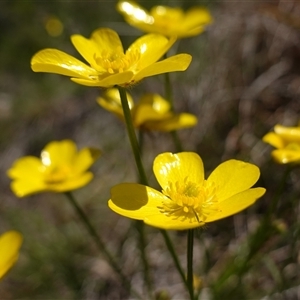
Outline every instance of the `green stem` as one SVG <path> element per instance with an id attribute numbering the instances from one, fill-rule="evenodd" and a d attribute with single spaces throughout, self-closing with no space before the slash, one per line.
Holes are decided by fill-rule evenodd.
<path id="1" fill-rule="evenodd" d="M 97 233 L 95 229 L 90 222 L 87 216 L 78 204 L 74 197 L 70 192 L 66 192 L 65 194 L 69 200 L 74 209 L 81 219 L 86 228 L 98 247 L 98 248 L 106 257 L 111 266 L 114 270 L 120 277 L 123 283 L 125 288 L 130 292 L 131 291 L 138 299 L 142 299 L 140 295 L 135 291 L 131 288 L 131 284 L 123 273 L 121 269 L 114 259 L 110 252 L 106 248 L 104 243 L 100 237 Z"/>
<path id="2" fill-rule="evenodd" d="M 166 100 L 170 103 L 171 111 L 174 111 L 174 105 L 172 91 L 170 78 L 170 74 L 169 73 L 165 73 L 165 96 Z M 177 131 L 172 131 L 171 134 L 172 139 L 175 146 L 176 152 L 182 152 L 183 150 L 183 148 L 181 142 L 177 133 Z"/>
<path id="3" fill-rule="evenodd" d="M 126 92 L 124 88 L 118 86 L 121 101 L 128 135 L 131 145 L 139 175 L 140 181 L 143 185 L 148 185 L 147 179 L 142 162 L 140 149 L 138 141 L 135 132 L 132 120 L 130 109 L 128 103 Z M 141 258 L 143 263 L 144 269 L 144 280 L 147 287 L 148 293 L 150 297 L 153 289 L 152 286 L 152 282 L 149 270 L 149 266 L 145 250 L 146 245 L 146 241 L 144 231 L 144 223 L 141 221 L 136 221 L 136 228 L 139 234 L 139 246 L 141 254 Z"/>
<path id="4" fill-rule="evenodd" d="M 187 283 L 190 296 L 190 300 L 194 300 L 194 294 L 193 275 L 193 245 L 194 233 L 194 229 L 190 229 L 188 230 L 187 243 Z"/>
<path id="5" fill-rule="evenodd" d="M 142 162 L 141 155 L 141 151 L 135 132 L 127 99 L 126 90 L 118 85 L 118 87 L 121 101 L 128 134 L 138 170 L 140 179 L 140 183 L 145 184 L 143 185 L 148 185 L 148 181 L 146 176 Z M 177 256 L 172 245 L 170 238 L 165 230 L 160 230 L 165 240 L 168 249 L 174 261 L 176 267 L 183 280 L 184 283 L 187 287 L 186 279 L 183 272 L 178 260 Z M 145 253 L 141 255 L 144 262 L 144 267 L 145 273 L 149 269 Z M 145 274 L 145 279 L 149 289 L 151 285 L 146 278 L 151 278 Z M 141 249 L 142 254 L 145 249 Z M 139 136 L 142 138 L 142 135 Z M 139 238 L 142 239 L 142 237 Z"/>
<path id="6" fill-rule="evenodd" d="M 122 105 L 125 120 L 128 134 L 135 160 L 136 164 L 139 174 L 140 178 L 140 182 L 145 185 L 149 184 L 148 183 L 147 179 L 142 162 L 141 157 L 140 150 L 137 138 L 135 132 L 131 116 L 130 108 L 129 107 L 127 98 L 126 91 L 125 89 L 119 86 L 118 87 L 118 88 Z"/>
<path id="7" fill-rule="evenodd" d="M 183 282 L 187 289 L 188 289 L 188 286 L 185 274 L 181 266 L 179 261 L 178 256 L 177 256 L 172 243 L 169 236 L 166 231 L 161 229 L 160 231 L 163 236 L 166 245 L 173 259 L 175 265 L 180 275 Z"/>

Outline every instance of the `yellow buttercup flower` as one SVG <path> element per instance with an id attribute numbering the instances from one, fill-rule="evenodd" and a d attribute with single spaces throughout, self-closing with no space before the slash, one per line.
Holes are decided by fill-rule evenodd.
<path id="1" fill-rule="evenodd" d="M 199 34 L 203 32 L 206 25 L 212 22 L 212 17 L 209 11 L 202 7 L 193 7 L 185 12 L 179 7 L 172 8 L 167 6 L 154 6 L 149 12 L 134 1 L 119 1 L 117 5 L 117 9 L 124 17 L 129 24 L 145 32 L 158 33 L 167 36 L 176 36 L 179 38 L 191 37 Z"/>
<path id="2" fill-rule="evenodd" d="M 31 61 L 32 70 L 36 72 L 44 72 L 60 74 L 71 77 L 71 80 L 79 84 L 88 86 L 111 87 L 116 85 L 123 86 L 128 86 L 134 84 L 144 78 L 147 77 L 164 73 L 186 70 L 192 60 L 190 54 L 179 54 L 160 61 L 158 61 L 170 48 L 174 43 L 176 38 L 169 39 L 162 35 L 158 34 L 151 34 L 145 35 L 136 40 L 127 50 L 125 53 L 120 39 L 117 33 L 113 30 L 106 28 L 99 28 L 92 33 L 90 40 L 80 35 L 75 35 L 71 36 L 71 40 L 74 46 L 81 55 L 89 64 L 89 66 L 70 55 L 56 49 L 45 49 L 40 51 L 34 55 Z"/>
<path id="3" fill-rule="evenodd" d="M 251 188 L 259 178 L 260 172 L 257 166 L 237 160 L 229 160 L 219 165 L 210 175 L 207 180 L 204 177 L 204 169 L 202 160 L 196 153 L 190 152 L 183 152 L 178 154 L 168 153 L 163 153 L 158 155 L 154 160 L 153 169 L 155 175 L 162 189 L 162 193 L 150 187 L 133 183 L 123 183 L 116 186 L 111 189 L 111 198 L 108 203 L 109 207 L 118 214 L 134 219 L 143 220 L 146 224 L 165 229 L 181 230 L 195 228 L 203 225 L 206 223 L 215 221 L 237 213 L 253 204 L 259 198 L 265 193 L 265 188 Z"/>
<path id="4" fill-rule="evenodd" d="M 187 113 L 176 114 L 171 111 L 171 107 L 169 102 L 157 94 L 145 94 L 135 106 L 132 98 L 128 92 L 127 94 L 127 98 L 132 117 L 134 127 L 146 130 L 169 131 L 195 126 L 197 122 L 197 117 L 191 114 Z M 120 119 L 124 119 L 123 110 L 118 89 L 114 88 L 106 91 L 102 97 L 97 98 L 97 101 L 102 107 L 118 116 Z"/>
<path id="5" fill-rule="evenodd" d="M 19 250 L 22 244 L 23 238 L 21 234 L 19 232 L 11 230 L 6 232 L 1 235 L 0 236 L 0 279 L 9 271 L 16 262 L 18 258 L 19 254 Z"/>
<path id="6" fill-rule="evenodd" d="M 263 137 L 263 141 L 271 145 L 277 149 L 273 150 L 271 154 L 275 161 L 282 164 L 293 163 L 300 163 L 300 126 L 296 127 L 287 127 L 280 125 L 276 125 L 274 128 L 274 132 L 270 132 Z"/>
<path id="7" fill-rule="evenodd" d="M 26 156 L 16 160 L 11 168 L 7 171 L 7 175 L 12 179 L 11 188 L 14 193 L 19 197 L 24 197 L 36 193 L 49 191 L 54 192 L 65 192 L 80 188 L 86 185 L 92 180 L 93 176 L 91 172 L 87 171 L 100 155 L 100 151 L 93 148 L 84 148 L 78 152 L 74 142 L 69 140 L 68 140 L 50 142 L 41 152 L 41 159 L 33 156 Z"/>

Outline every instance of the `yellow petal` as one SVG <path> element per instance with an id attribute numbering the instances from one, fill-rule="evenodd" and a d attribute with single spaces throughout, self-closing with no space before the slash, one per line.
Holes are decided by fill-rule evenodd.
<path id="1" fill-rule="evenodd" d="M 93 163 L 98 159 L 101 153 L 101 151 L 95 148 L 82 148 L 84 149 L 80 150 L 74 159 L 72 163 L 72 166 L 75 172 L 79 174 L 84 172 L 90 168 Z"/>
<path id="2" fill-rule="evenodd" d="M 267 143 L 276 148 L 283 148 L 285 145 L 284 141 L 281 136 L 280 136 L 273 132 L 269 132 L 271 133 L 267 133 L 262 139 L 265 143 Z"/>
<path id="3" fill-rule="evenodd" d="M 150 23 L 150 25 L 153 21 L 153 17 L 151 17 L 147 11 L 136 3 L 132 1 L 119 1 L 117 5 L 117 10 L 121 13 L 123 14 L 127 21 L 135 23 L 135 22 L 139 23 L 141 22 Z"/>
<path id="4" fill-rule="evenodd" d="M 110 89 L 109 89 L 104 92 L 102 97 L 98 97 L 97 100 L 98 104 L 108 111 L 113 113 L 118 117 L 123 120 L 123 111 L 119 91 L 117 88 L 112 88 Z M 134 104 L 133 100 L 130 94 L 126 92 L 129 108 L 132 109 L 134 105 Z"/>
<path id="5" fill-rule="evenodd" d="M 95 42 L 99 50 L 100 55 L 103 51 L 111 51 L 113 52 L 120 51 L 124 52 L 121 40 L 120 40 L 119 36 L 114 30 L 107 28 L 99 28 L 93 32 L 90 39 Z"/>
<path id="6" fill-rule="evenodd" d="M 256 182 L 260 176 L 260 172 L 258 167 L 252 164 L 236 160 L 228 160 L 217 167 L 209 176 L 207 181 L 216 185 L 216 196 L 219 202 L 227 199 L 234 195 L 246 190 L 253 186 Z"/>
<path id="7" fill-rule="evenodd" d="M 31 67 L 33 71 L 38 72 L 46 72 L 64 75 L 66 76 L 86 78 L 87 80 L 90 76 L 94 76 L 98 75 L 98 72 L 92 68 L 73 57 L 61 51 L 54 49 L 45 49 L 40 51 L 34 55 L 31 61 Z"/>
<path id="8" fill-rule="evenodd" d="M 211 222 L 230 216 L 239 212 L 245 209 L 255 203 L 256 200 L 262 196 L 263 196 L 266 190 L 263 188 L 253 188 L 234 195 L 220 203 L 219 202 L 219 207 L 218 207 L 220 211 L 215 213 L 211 213 L 204 222 Z"/>
<path id="9" fill-rule="evenodd" d="M 148 34 L 143 36 L 138 39 L 128 48 L 127 52 L 133 51 L 134 54 L 137 50 L 140 54 L 140 58 L 136 67 L 137 70 L 141 70 L 148 66 L 149 66 L 156 62 L 169 50 L 171 46 L 175 43 L 176 39 L 175 36 L 169 39 L 162 35 L 156 34 Z"/>
<path id="10" fill-rule="evenodd" d="M 203 26 L 208 24 L 212 22 L 212 17 L 210 13 L 206 8 L 200 7 L 195 7 L 191 8 L 186 12 L 185 17 L 183 23 L 181 27 L 181 34 L 178 34 L 178 36 L 186 37 L 196 35 L 200 33 L 204 30 Z"/>
<path id="11" fill-rule="evenodd" d="M 75 143 L 71 140 L 63 140 L 61 141 L 53 141 L 46 145 L 41 154 L 41 158 L 44 165 L 47 166 L 59 166 L 69 164 L 71 164 L 75 158 L 77 153 L 77 147 Z"/>
<path id="12" fill-rule="evenodd" d="M 192 182 L 201 184 L 204 179 L 204 171 L 202 159 L 196 153 L 190 152 L 184 152 L 175 154 L 166 152 L 158 155 L 155 159 L 153 165 L 153 170 L 157 180 L 162 188 L 165 189 L 169 186 L 169 183 L 183 182 L 187 179 Z"/>
<path id="13" fill-rule="evenodd" d="M 143 127 L 148 129 L 149 130 L 154 130 L 167 132 L 175 130 L 178 130 L 191 127 L 196 125 L 197 123 L 197 117 L 191 114 L 185 113 L 184 113 L 177 115 L 173 115 L 173 116 L 164 120 L 156 121 L 148 121 L 143 124 Z"/>
<path id="14" fill-rule="evenodd" d="M 130 84 L 133 77 L 133 72 L 129 71 L 126 71 L 122 73 L 117 73 L 112 75 L 108 73 L 101 77 L 103 78 L 97 77 L 89 79 L 91 80 L 76 78 L 71 78 L 72 81 L 86 86 L 97 86 L 106 88 L 116 86 L 114 85 L 118 85 L 122 86 L 125 85 Z"/>
<path id="15" fill-rule="evenodd" d="M 0 236 L 0 278 L 2 278 L 15 263 L 17 261 L 19 254 L 19 250 L 22 244 L 23 238 L 21 234 L 19 232 L 10 230 L 4 233 Z"/>
<path id="16" fill-rule="evenodd" d="M 192 222 L 187 218 L 188 219 L 182 220 L 178 219 L 167 216 L 161 213 L 157 213 L 145 218 L 144 221 L 147 224 L 161 229 L 170 230 L 185 230 L 199 227 L 204 225 L 206 223 L 199 223 L 198 221 Z"/>
<path id="17" fill-rule="evenodd" d="M 23 178 L 36 177 L 40 177 L 41 175 L 44 171 L 44 167 L 41 162 L 37 157 L 31 156 L 27 156 L 20 158 L 14 162 L 12 166 L 7 172 L 8 177 L 12 179 Z"/>
<path id="18" fill-rule="evenodd" d="M 87 62 L 94 68 L 102 72 L 106 72 L 106 70 L 96 63 L 95 59 L 95 55 L 100 57 L 101 53 L 100 52 L 101 48 L 97 47 L 97 46 L 94 41 L 87 39 L 84 37 L 80 35 L 71 35 L 71 40 L 73 44 L 76 49 Z"/>
<path id="19" fill-rule="evenodd" d="M 275 161 L 281 164 L 294 163 L 292 162 L 299 163 L 300 161 L 300 152 L 299 150 L 297 151 L 286 149 L 280 149 L 278 150 L 273 150 L 271 154 Z"/>
<path id="20" fill-rule="evenodd" d="M 72 177 L 67 180 L 58 183 L 52 184 L 48 184 L 47 187 L 47 191 L 58 192 L 65 192 L 70 191 L 81 188 L 87 185 L 93 178 L 93 174 L 90 172 L 86 172 L 76 177 Z"/>
<path id="21" fill-rule="evenodd" d="M 300 142 L 300 127 L 287 127 L 280 125 L 276 125 L 274 128 L 274 132 L 282 137 L 285 141 L 290 142 Z"/>
<path id="22" fill-rule="evenodd" d="M 141 80 L 143 78 L 155 75 L 171 72 L 179 71 L 183 71 L 187 69 L 192 59 L 191 55 L 187 54 L 177 54 L 179 55 L 172 56 L 164 60 L 155 63 L 143 69 L 136 74 L 134 78 L 136 82 L 137 81 Z"/>
<path id="23" fill-rule="evenodd" d="M 123 216 L 134 219 L 142 220 L 147 217 L 157 214 L 160 214 L 158 207 L 163 201 L 168 198 L 156 190 L 146 186 L 138 184 L 132 183 L 123 183 L 113 187 L 111 190 L 111 198 L 108 203 L 108 206 L 115 212 Z"/>
<path id="24" fill-rule="evenodd" d="M 14 194 L 18 197 L 24 197 L 38 193 L 43 192 L 47 190 L 47 186 L 43 180 L 44 177 L 40 175 L 37 177 L 29 177 L 29 175 L 27 175 L 28 177 L 19 178 L 12 181 L 10 187 Z"/>
<path id="25" fill-rule="evenodd" d="M 145 94 L 140 100 L 133 110 L 133 116 L 136 127 L 143 126 L 144 122 L 151 121 L 163 120 L 169 118 L 172 114 L 170 111 L 170 103 L 157 94 Z"/>

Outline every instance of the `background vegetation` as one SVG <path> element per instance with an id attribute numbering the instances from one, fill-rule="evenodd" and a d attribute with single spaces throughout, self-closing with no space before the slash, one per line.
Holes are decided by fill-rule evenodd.
<path id="1" fill-rule="evenodd" d="M 150 1 L 139 1 L 144 6 L 149 8 L 156 4 L 179 5 L 185 8 L 200 4 L 209 7 L 214 17 L 214 22 L 203 35 L 178 42 L 172 51 L 192 53 L 193 62 L 186 72 L 171 75 L 173 85 L 176 110 L 194 112 L 200 120 L 195 128 L 178 132 L 185 149 L 200 153 L 208 173 L 224 160 L 234 158 L 253 162 L 261 168 L 261 178 L 258 186 L 267 187 L 267 194 L 251 208 L 235 216 L 216 222 L 198 230 L 195 245 L 195 271 L 202 279 L 202 299 L 300 299 L 300 245 L 299 169 L 275 164 L 270 157 L 270 147 L 260 139 L 278 123 L 288 126 L 298 125 L 300 109 L 300 4 L 296 1 Z M 49 141 L 71 138 L 80 146 L 98 146 L 104 153 L 93 168 L 95 179 L 89 186 L 75 192 L 76 197 L 113 253 L 119 257 L 121 266 L 138 290 L 142 290 L 141 266 L 134 231 L 130 221 L 115 214 L 106 207 L 110 188 L 117 183 L 136 180 L 135 166 L 123 125 L 94 101 L 102 90 L 76 85 L 63 76 L 31 72 L 30 61 L 33 54 L 44 48 L 57 48 L 78 57 L 69 39 L 71 34 L 79 33 L 87 37 L 97 27 L 109 27 L 117 31 L 127 46 L 142 33 L 126 24 L 115 9 L 115 1 L 18 1 L 1 1 L 0 18 L 0 181 L 1 188 L 0 207 L 0 233 L 13 228 L 24 234 L 24 242 L 18 263 L 0 283 L 0 299 L 23 299 L 129 299 L 118 279 L 97 250 L 63 195 L 44 194 L 18 199 L 11 193 L 5 172 L 18 157 L 25 155 L 37 155 Z M 187 295 L 169 257 L 159 232 L 153 228 L 147 228 L 148 236 L 147 250 L 157 291 L 167 291 L 172 299 L 185 299 Z M 169 134 L 148 133 L 145 140 L 144 161 L 153 186 L 157 186 L 151 171 L 153 158 L 160 152 L 175 150 Z M 131 91 L 136 98 L 145 91 L 163 93 L 163 77 L 155 77 L 143 81 Z M 185 262 L 186 245 L 184 233 L 172 232 L 171 235 L 181 260 Z M 48 34 L 45 25 L 53 16 L 63 23 L 63 33 L 55 37 Z M 277 202 L 273 215 L 268 214 L 273 201 Z"/>

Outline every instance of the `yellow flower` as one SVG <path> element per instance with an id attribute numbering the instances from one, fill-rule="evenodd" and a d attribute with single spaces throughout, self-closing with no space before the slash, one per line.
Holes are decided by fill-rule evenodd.
<path id="1" fill-rule="evenodd" d="M 6 232 L 1 235 L 0 236 L 0 279 L 4 276 L 15 263 L 17 261 L 19 254 L 19 250 L 21 246 L 23 239 L 22 235 L 19 232 L 10 230 Z"/>
<path id="2" fill-rule="evenodd" d="M 274 128 L 274 132 L 270 132 L 263 137 L 263 141 L 269 144 L 278 149 L 273 150 L 271 154 L 275 161 L 282 164 L 293 163 L 300 163 L 300 126 L 296 127 L 285 127 L 281 125 L 276 125 Z"/>
<path id="3" fill-rule="evenodd" d="M 19 197 L 24 197 L 36 193 L 49 191 L 54 192 L 65 192 L 80 188 L 88 184 L 93 179 L 93 174 L 87 171 L 90 166 L 96 161 L 100 154 L 99 150 L 92 148 L 84 148 L 78 152 L 74 142 L 70 140 L 64 140 L 62 141 L 55 141 L 51 142 L 42 150 L 40 159 L 33 156 L 26 156 L 16 160 L 11 168 L 7 171 L 7 175 L 12 179 L 11 188 L 14 193 Z"/>
<path id="4" fill-rule="evenodd" d="M 229 160 L 219 165 L 210 175 L 207 180 L 204 177 L 204 169 L 202 160 L 196 153 L 190 152 L 183 152 L 178 154 L 168 153 L 162 153 L 155 158 L 153 166 L 153 170 L 157 180 L 162 188 L 162 193 L 150 187 L 132 183 L 126 183 L 120 184 L 112 188 L 111 193 L 111 198 L 108 203 L 109 207 L 118 214 L 134 219 L 143 220 L 146 224 L 165 229 L 183 230 L 201 226 L 206 223 L 215 221 L 237 213 L 251 205 L 266 192 L 264 188 L 251 188 L 259 178 L 260 172 L 258 167 L 252 164 L 236 160 Z"/>
<path id="5" fill-rule="evenodd" d="M 176 114 L 172 112 L 169 102 L 157 94 L 147 94 L 142 97 L 139 102 L 135 105 L 131 96 L 127 93 L 128 102 L 131 112 L 134 127 L 146 130 L 169 131 L 190 127 L 195 126 L 197 122 L 196 116 L 186 113 Z M 114 88 L 106 91 L 103 96 L 98 98 L 97 101 L 102 107 L 116 115 L 121 119 L 124 119 L 122 106 L 118 89 Z"/>
<path id="6" fill-rule="evenodd" d="M 208 10 L 202 7 L 193 7 L 185 12 L 179 7 L 174 8 L 166 6 L 154 6 L 149 12 L 145 9 L 133 1 L 120 1 L 117 5 L 117 9 L 124 17 L 129 24 L 145 32 L 158 33 L 167 36 L 176 36 L 179 38 L 189 37 L 197 35 L 203 32 L 206 25 L 212 22 L 212 17 Z"/>
<path id="7" fill-rule="evenodd" d="M 120 39 L 116 32 L 107 28 L 99 28 L 92 33 L 90 40 L 80 35 L 75 35 L 71 36 L 71 40 L 74 46 L 81 55 L 89 64 L 89 66 L 70 55 L 56 49 L 45 49 L 40 51 L 34 55 L 31 61 L 32 70 L 36 72 L 43 72 L 54 73 L 72 77 L 71 80 L 79 84 L 88 86 L 111 87 L 116 85 L 123 86 L 128 86 L 137 82 L 146 77 L 169 72 L 180 71 L 186 70 L 191 61 L 191 56 L 187 54 L 179 54 L 160 61 L 158 61 L 169 49 L 174 43 L 177 38 L 167 38 L 162 35 L 156 34 L 151 34 L 145 35 L 136 40 L 128 49 L 125 53 Z"/>

